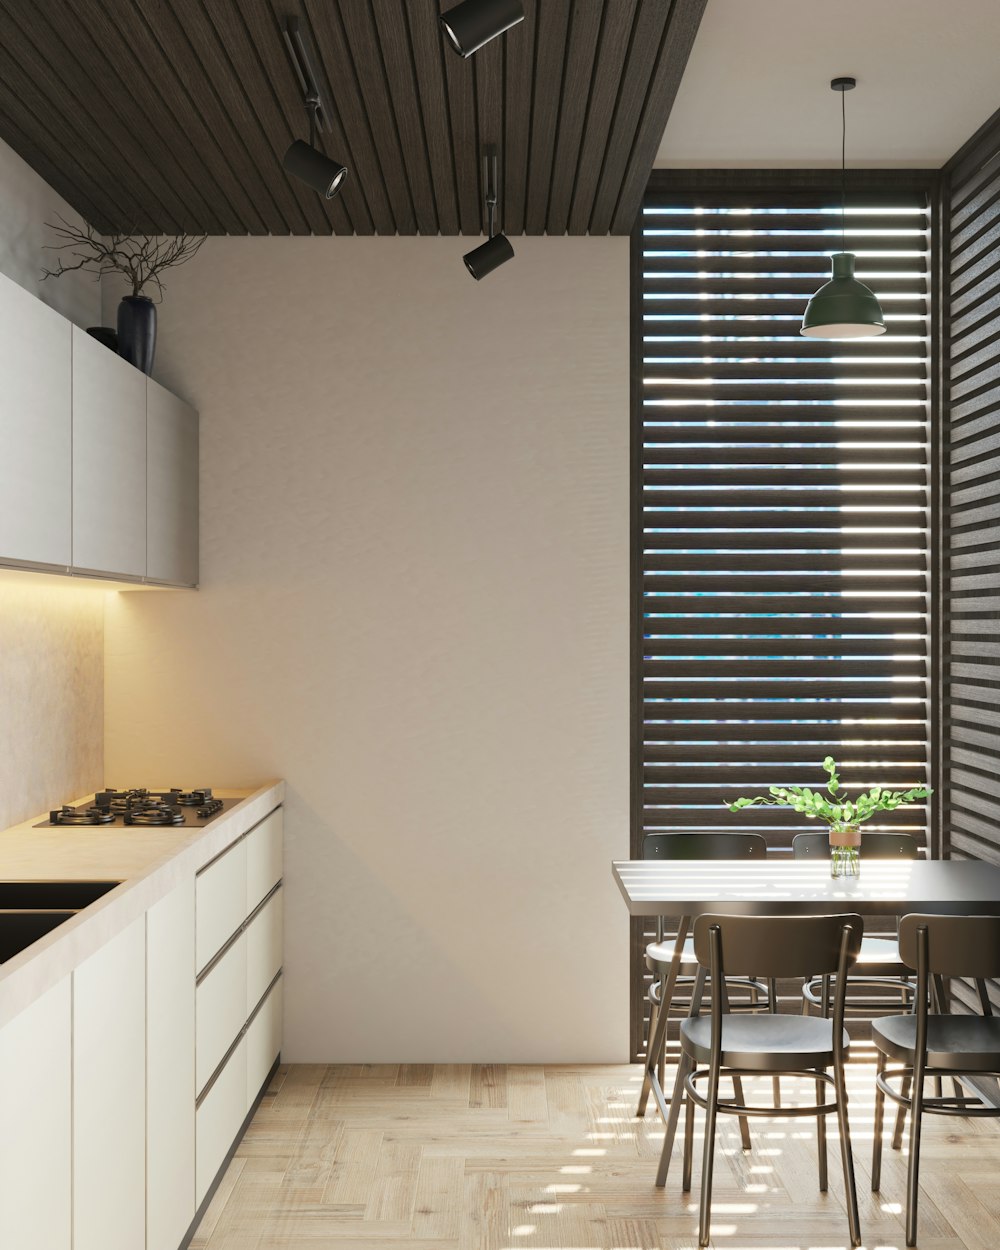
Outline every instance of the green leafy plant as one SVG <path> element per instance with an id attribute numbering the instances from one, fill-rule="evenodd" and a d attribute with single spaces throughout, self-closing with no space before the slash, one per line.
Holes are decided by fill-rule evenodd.
<path id="1" fill-rule="evenodd" d="M 879 812 L 890 811 L 928 797 L 933 792 L 929 787 L 919 786 L 902 791 L 891 791 L 876 785 L 852 799 L 837 797 L 842 789 L 836 763 L 831 755 L 823 759 L 822 768 L 829 775 L 825 788 L 830 797 L 804 786 L 770 786 L 768 794 L 750 798 L 740 798 L 728 805 L 728 810 L 736 812 L 755 805 L 787 807 L 811 819 L 816 818 L 826 821 L 833 832 L 841 832 L 866 821 Z"/>

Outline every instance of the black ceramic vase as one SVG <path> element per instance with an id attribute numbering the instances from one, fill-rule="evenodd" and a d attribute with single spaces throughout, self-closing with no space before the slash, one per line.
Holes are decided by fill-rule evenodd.
<path id="1" fill-rule="evenodd" d="M 118 351 L 120 355 L 147 375 L 151 374 L 154 359 L 156 342 L 156 308 L 152 300 L 144 296 L 126 296 L 120 302 L 117 315 Z"/>

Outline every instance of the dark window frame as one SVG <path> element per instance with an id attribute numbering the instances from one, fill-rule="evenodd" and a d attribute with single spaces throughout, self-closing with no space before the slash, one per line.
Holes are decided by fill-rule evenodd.
<path id="1" fill-rule="evenodd" d="M 847 183 L 848 201 L 853 205 L 876 202 L 896 194 L 917 192 L 927 195 L 930 225 L 929 418 L 928 511 L 928 770 L 935 793 L 928 810 L 928 853 L 935 858 L 946 851 L 941 834 L 943 787 L 937 695 L 941 688 L 941 543 L 941 443 L 944 371 L 941 358 L 946 314 L 942 297 L 943 234 L 947 221 L 943 199 L 946 187 L 937 169 L 849 171 Z M 643 425 L 642 214 L 641 210 L 630 238 L 630 816 L 630 857 L 640 858 L 643 833 L 643 711 L 642 688 L 643 627 L 642 597 L 643 579 Z M 778 196 L 789 205 L 814 199 L 817 192 L 839 194 L 839 170 L 736 170 L 655 170 L 651 176 L 642 204 L 669 196 L 672 203 L 692 206 L 710 197 L 729 198 L 743 206 L 773 205 Z M 630 921 L 630 1041 L 632 1060 L 641 1059 L 645 1050 L 644 947 L 647 939 L 642 921 Z"/>

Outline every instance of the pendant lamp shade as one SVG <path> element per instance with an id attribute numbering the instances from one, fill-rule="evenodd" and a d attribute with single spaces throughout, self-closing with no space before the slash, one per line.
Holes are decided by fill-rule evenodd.
<path id="1" fill-rule="evenodd" d="M 808 303 L 800 330 L 803 336 L 824 339 L 847 339 L 882 335 L 886 330 L 884 316 L 875 294 L 855 277 L 855 256 L 846 250 L 846 94 L 858 85 L 853 77 L 837 77 L 831 81 L 830 88 L 841 95 L 842 133 L 841 174 L 841 222 L 842 250 L 832 255 L 832 278 L 818 290 Z"/>
<path id="2" fill-rule="evenodd" d="M 854 276 L 855 257 L 852 253 L 842 252 L 832 255 L 833 276 L 809 301 L 800 331 L 802 335 L 815 338 L 838 339 L 875 336 L 885 333 L 886 328 L 882 311 L 875 294 Z"/>

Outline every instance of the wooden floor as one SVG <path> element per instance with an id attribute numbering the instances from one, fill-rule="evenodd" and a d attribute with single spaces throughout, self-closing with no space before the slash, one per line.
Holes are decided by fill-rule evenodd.
<path id="1" fill-rule="evenodd" d="M 413 1250 L 672 1250 L 696 1246 L 696 1204 L 700 1170 L 697 1138 L 693 1193 L 681 1195 L 679 1169 L 662 1193 L 652 1184 L 663 1130 L 652 1109 L 643 1122 L 633 1118 L 640 1073 L 637 1067 L 400 1066 L 358 1067 L 291 1066 L 279 1070 L 192 1244 L 193 1250 L 335 1250 L 409 1247 Z M 818 1194 L 813 1120 L 751 1121 L 755 1149 L 740 1152 L 737 1123 L 723 1118 L 716 1174 L 712 1244 L 722 1250 L 823 1250 L 848 1244 L 834 1121 L 830 1119 L 830 1193 Z M 928 1117 L 925 1123 L 919 1245 L 926 1250 L 1000 1247 L 1000 1125 L 995 1121 Z M 881 1196 L 870 1194 L 872 1068 L 860 1064 L 850 1069 L 851 1109 L 864 1245 L 885 1250 L 903 1246 L 904 1157 L 886 1149 Z M 788 1100 L 796 1095 L 796 1081 L 786 1081 Z"/>

